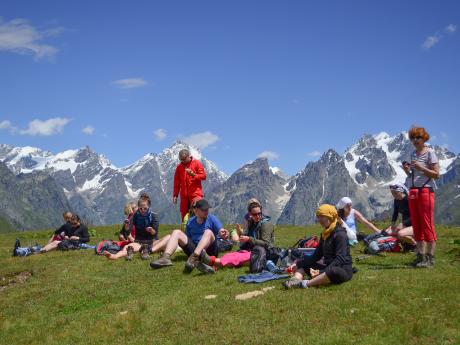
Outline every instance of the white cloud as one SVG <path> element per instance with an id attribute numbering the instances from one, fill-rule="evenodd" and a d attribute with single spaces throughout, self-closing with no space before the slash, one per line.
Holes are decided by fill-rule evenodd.
<path id="1" fill-rule="evenodd" d="M 123 89 L 129 89 L 142 87 L 146 85 L 147 85 L 147 81 L 145 79 L 141 78 L 127 78 L 125 79 L 121 79 L 113 81 L 113 84 Z"/>
<path id="2" fill-rule="evenodd" d="M 422 49 L 427 50 L 431 49 L 433 47 L 437 44 L 443 39 L 444 39 L 444 36 L 438 31 L 432 35 L 428 36 L 425 40 L 422 45 Z M 449 25 L 445 27 L 442 31 L 448 34 L 453 34 L 457 31 L 457 26 L 453 24 L 449 24 Z"/>
<path id="3" fill-rule="evenodd" d="M 167 133 L 165 129 L 159 128 L 154 131 L 154 135 L 157 141 L 161 141 L 165 139 L 167 137 Z"/>
<path id="4" fill-rule="evenodd" d="M 95 129 L 93 126 L 87 125 L 89 126 L 84 127 L 82 130 L 83 133 L 88 135 L 92 135 L 94 133 Z"/>
<path id="5" fill-rule="evenodd" d="M 8 22 L 4 22 L 0 17 L 0 51 L 7 51 L 20 54 L 33 54 L 37 60 L 46 57 L 51 58 L 58 52 L 58 48 L 42 42 L 48 37 L 59 35 L 63 30 L 63 28 L 55 28 L 44 30 L 40 30 L 31 25 L 26 19 L 14 19 Z"/>
<path id="6" fill-rule="evenodd" d="M 446 28 L 445 26 L 445 31 L 451 34 L 452 34 L 456 31 L 457 27 L 456 25 L 452 24 L 448 25 Z"/>
<path id="7" fill-rule="evenodd" d="M 316 150 L 308 153 L 307 154 L 308 156 L 313 157 L 319 157 L 323 154 L 319 151 Z"/>
<path id="8" fill-rule="evenodd" d="M 442 38 L 442 36 L 438 34 L 433 34 L 435 35 L 431 35 L 426 38 L 422 45 L 422 47 L 424 50 L 428 50 L 430 49 L 438 43 Z"/>
<path id="9" fill-rule="evenodd" d="M 259 154 L 257 158 L 266 158 L 270 160 L 275 160 L 279 158 L 279 154 L 275 152 L 271 151 L 263 151 L 263 152 Z"/>
<path id="10" fill-rule="evenodd" d="M 28 128 L 20 131 L 20 134 L 26 135 L 30 135 L 34 136 L 37 135 L 44 136 L 48 136 L 60 133 L 62 133 L 64 128 L 71 120 L 67 118 L 63 118 L 57 117 L 58 118 L 53 118 L 46 120 L 40 120 L 36 119 L 28 123 Z"/>
<path id="11" fill-rule="evenodd" d="M 206 132 L 195 133 L 185 137 L 181 138 L 181 140 L 188 144 L 198 148 L 203 149 L 215 143 L 219 140 L 219 137 L 215 134 L 209 131 L 204 131 Z"/>
<path id="12" fill-rule="evenodd" d="M 7 130 L 11 132 L 9 133 L 14 133 L 18 130 L 17 129 L 11 122 L 12 121 L 6 120 L 4 120 L 0 122 L 0 130 Z"/>

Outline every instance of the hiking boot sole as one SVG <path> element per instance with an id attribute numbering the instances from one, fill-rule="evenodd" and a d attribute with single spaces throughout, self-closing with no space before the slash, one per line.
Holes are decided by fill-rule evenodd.
<path id="1" fill-rule="evenodd" d="M 195 267 L 201 272 L 205 274 L 214 274 L 216 273 L 213 267 L 210 266 L 201 262 Z"/>

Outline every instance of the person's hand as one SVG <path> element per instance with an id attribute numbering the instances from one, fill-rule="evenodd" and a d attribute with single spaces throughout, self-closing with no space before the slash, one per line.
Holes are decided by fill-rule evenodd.
<path id="1" fill-rule="evenodd" d="M 412 163 L 412 167 L 417 170 L 419 171 L 423 171 L 425 169 L 420 162 L 413 160 Z"/>
<path id="2" fill-rule="evenodd" d="M 316 270 L 312 268 L 310 268 L 310 274 L 312 278 L 314 278 L 320 274 L 320 271 L 318 270 Z"/>
<path id="3" fill-rule="evenodd" d="M 79 240 L 79 237 L 77 236 L 72 236 L 71 235 L 70 240 Z"/>
<path id="4" fill-rule="evenodd" d="M 194 171 L 189 168 L 186 168 L 185 170 L 188 175 L 190 176 L 194 176 L 197 175 L 193 172 Z"/>
<path id="5" fill-rule="evenodd" d="M 129 224 L 130 220 L 129 219 L 125 219 L 124 222 L 125 224 Z"/>
<path id="6" fill-rule="evenodd" d="M 155 231 L 152 227 L 147 227 L 145 230 L 151 234 L 154 235 Z"/>
<path id="7" fill-rule="evenodd" d="M 68 236 L 64 236 L 64 239 L 68 240 L 70 238 Z"/>
<path id="8" fill-rule="evenodd" d="M 411 170 L 411 165 L 407 163 L 408 164 L 403 164 L 403 166 L 402 167 L 406 174 L 409 174 Z"/>
<path id="9" fill-rule="evenodd" d="M 238 235 L 241 235 L 243 232 L 241 228 L 241 225 L 240 224 L 236 224 L 236 230 Z"/>
<path id="10" fill-rule="evenodd" d="M 220 229 L 219 232 L 219 236 L 223 239 L 227 239 L 229 235 L 229 234 L 228 230 L 224 229 Z"/>
<path id="11" fill-rule="evenodd" d="M 177 204 L 177 200 L 178 198 L 177 197 L 173 197 L 173 204 Z"/>
<path id="12" fill-rule="evenodd" d="M 249 236 L 240 236 L 239 240 L 242 244 L 243 243 L 249 242 L 250 238 Z"/>

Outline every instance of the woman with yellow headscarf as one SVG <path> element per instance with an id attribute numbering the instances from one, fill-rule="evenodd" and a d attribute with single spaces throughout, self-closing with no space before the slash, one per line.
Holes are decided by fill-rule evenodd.
<path id="1" fill-rule="evenodd" d="M 323 228 L 319 244 L 312 256 L 299 260 L 291 267 L 295 272 L 294 276 L 283 284 L 287 290 L 294 287 L 303 288 L 332 284 L 340 284 L 350 280 L 353 274 L 352 261 L 348 244 L 347 232 L 342 225 L 342 221 L 338 216 L 336 208 L 332 205 L 324 204 L 319 207 L 316 212 L 316 216 L 318 221 Z M 304 279 L 304 274 L 308 274 L 311 278 L 309 281 Z"/>

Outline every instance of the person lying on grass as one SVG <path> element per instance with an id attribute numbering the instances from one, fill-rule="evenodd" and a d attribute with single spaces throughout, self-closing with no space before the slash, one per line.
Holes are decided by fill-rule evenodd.
<path id="1" fill-rule="evenodd" d="M 219 258 L 212 256 L 208 258 L 204 255 L 203 259 L 205 263 L 214 266 L 216 269 L 220 267 L 239 267 L 250 262 L 251 251 L 256 245 L 266 250 L 274 245 L 274 226 L 269 216 L 263 215 L 261 205 L 257 200 L 248 204 L 248 213 L 249 215 L 247 229 L 239 238 L 240 246 L 240 250 L 235 252 L 228 253 Z"/>
<path id="2" fill-rule="evenodd" d="M 149 254 L 163 250 L 168 242 L 170 235 L 165 236 L 161 239 L 158 239 L 158 233 L 159 223 L 157 215 L 151 211 L 151 200 L 147 193 L 143 193 L 138 201 L 138 209 L 131 219 L 129 226 L 129 228 L 135 228 L 135 235 L 134 242 L 126 245 L 118 253 L 113 254 L 105 250 L 103 254 L 106 258 L 114 260 L 125 256 L 130 261 L 134 252 L 141 252 L 142 259 L 148 259 Z"/>
<path id="3" fill-rule="evenodd" d="M 70 223 L 71 229 L 66 230 L 69 232 L 62 239 L 58 239 L 54 240 L 41 249 L 40 253 L 45 253 L 59 248 L 62 243 L 66 241 L 71 242 L 73 247 L 75 248 L 79 246 L 79 244 L 89 242 L 90 236 L 86 225 L 82 224 L 79 216 L 75 214 L 70 218 Z"/>
<path id="4" fill-rule="evenodd" d="M 289 269 L 295 272 L 294 276 L 283 283 L 285 289 L 294 288 L 304 288 L 332 284 L 339 284 L 351 280 L 353 275 L 352 260 L 350 253 L 346 231 L 342 225 L 342 221 L 338 216 L 336 208 L 332 205 L 324 204 L 319 207 L 316 212 L 317 220 L 323 228 L 319 244 L 312 256 L 306 257 L 293 264 Z M 309 275 L 312 279 L 308 280 L 304 279 L 305 274 Z"/>
<path id="5" fill-rule="evenodd" d="M 188 257 L 184 267 L 184 273 L 191 273 L 195 267 L 200 271 L 207 274 L 214 274 L 214 269 L 203 261 L 203 257 L 208 258 L 209 255 L 218 256 L 217 235 L 225 236 L 227 230 L 223 228 L 222 224 L 217 217 L 209 213 L 210 204 L 204 198 L 195 203 L 195 216 L 192 217 L 187 224 L 185 233 L 180 230 L 173 231 L 164 251 L 162 257 L 150 263 L 151 267 L 157 269 L 172 265 L 171 256 L 179 245 Z M 202 255 L 206 252 L 208 255 Z"/>
<path id="6" fill-rule="evenodd" d="M 399 242 L 405 247 L 403 248 L 412 249 L 415 247 L 416 243 L 413 236 L 413 230 L 411 222 L 408 199 L 408 188 L 404 184 L 400 183 L 396 183 L 389 186 L 391 192 L 394 199 L 394 209 L 392 217 L 392 224 L 390 228 L 385 230 L 387 233 L 397 237 Z M 402 216 L 402 222 L 398 225 L 396 225 L 398 218 L 399 214 L 403 215 Z"/>
<path id="7" fill-rule="evenodd" d="M 53 235 L 48 242 L 48 244 L 52 243 L 54 241 L 62 241 L 66 239 L 69 239 L 70 235 L 73 232 L 72 227 L 70 223 L 72 217 L 72 213 L 69 211 L 65 211 L 63 214 L 63 218 L 65 223 L 60 227 L 54 231 Z"/>

